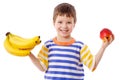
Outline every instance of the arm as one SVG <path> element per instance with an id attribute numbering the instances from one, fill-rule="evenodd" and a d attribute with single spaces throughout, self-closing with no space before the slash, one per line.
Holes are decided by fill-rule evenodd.
<path id="1" fill-rule="evenodd" d="M 96 55 L 95 56 L 95 62 L 94 69 L 97 67 L 103 55 L 106 48 L 111 44 L 114 39 L 114 37 L 113 39 L 111 35 L 109 42 L 106 38 L 105 43 L 104 41 L 100 49 Z"/>
<path id="2" fill-rule="evenodd" d="M 110 37 L 110 39 L 108 42 L 107 38 L 105 42 L 104 41 L 100 49 L 96 55 L 95 56 L 91 54 L 91 53 L 87 45 L 84 45 L 81 50 L 80 52 L 81 58 L 81 60 L 84 64 L 85 65 L 91 70 L 94 71 L 98 65 L 102 57 L 105 50 L 108 46 L 110 44 L 111 44 L 114 39 L 115 38 Z"/>
<path id="3" fill-rule="evenodd" d="M 34 65 L 41 71 L 43 71 L 41 72 L 45 71 L 41 64 L 40 65 L 40 61 L 31 53 L 29 56 Z"/>

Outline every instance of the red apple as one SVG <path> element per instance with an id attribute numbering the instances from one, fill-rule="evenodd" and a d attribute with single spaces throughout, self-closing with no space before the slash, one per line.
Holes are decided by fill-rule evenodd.
<path id="1" fill-rule="evenodd" d="M 103 28 L 100 32 L 100 37 L 103 41 L 107 40 L 105 39 L 106 37 L 109 42 L 110 38 L 111 34 L 114 40 L 114 36 L 111 30 L 107 28 Z"/>

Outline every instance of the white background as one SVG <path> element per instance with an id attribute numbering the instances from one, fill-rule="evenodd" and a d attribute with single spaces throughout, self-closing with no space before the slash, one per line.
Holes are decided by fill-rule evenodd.
<path id="1" fill-rule="evenodd" d="M 34 48 L 33 52 L 35 56 L 36 56 L 41 46 L 44 42 L 45 41 L 55 36 L 56 32 L 52 23 L 53 10 L 56 5 L 62 2 L 68 2 L 74 5 L 76 9 L 77 15 L 77 23 L 75 28 L 72 34 L 75 38 L 84 42 L 88 45 L 91 50 L 91 52 L 95 55 L 99 49 L 101 45 L 102 41 L 99 36 L 99 34 L 100 30 L 106 27 L 107 28 L 111 29 L 115 36 L 115 39 L 111 45 L 107 48 L 103 57 L 96 70 L 96 71 L 92 72 L 85 67 L 85 71 L 86 77 L 85 75 L 85 80 L 118 80 L 120 79 L 119 75 L 120 69 L 120 62 L 119 64 L 120 58 L 119 59 L 120 49 L 120 32 L 118 28 L 120 27 L 120 4 L 119 0 L 0 0 L 0 80 L 9 80 L 7 79 L 14 80 L 44 80 L 44 73 L 40 72 L 32 63 L 28 56 L 26 57 L 17 57 L 7 53 L 3 46 L 3 42 L 5 38 L 5 33 L 9 31 L 20 36 L 28 38 L 33 36 L 40 35 L 41 37 L 42 43 Z"/>

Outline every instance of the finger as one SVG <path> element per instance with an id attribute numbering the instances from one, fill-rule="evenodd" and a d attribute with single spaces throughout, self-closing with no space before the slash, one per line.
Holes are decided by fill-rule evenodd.
<path id="1" fill-rule="evenodd" d="M 108 42 L 108 37 L 104 37 L 103 41 L 106 42 Z"/>
<path id="2" fill-rule="evenodd" d="M 114 39 L 112 35 L 110 35 L 110 38 L 109 43 L 111 43 Z"/>

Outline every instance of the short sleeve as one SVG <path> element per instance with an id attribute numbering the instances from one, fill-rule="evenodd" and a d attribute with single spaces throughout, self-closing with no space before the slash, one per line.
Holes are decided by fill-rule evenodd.
<path id="1" fill-rule="evenodd" d="M 38 56 L 37 56 L 44 69 L 47 70 L 48 66 L 48 50 L 46 46 L 44 44 L 38 54 Z"/>
<path id="2" fill-rule="evenodd" d="M 80 51 L 80 54 L 81 58 L 80 59 L 83 63 L 85 65 L 92 71 L 94 71 L 95 59 L 96 58 L 92 55 L 90 50 L 87 45 L 83 45 L 83 46 Z"/>

